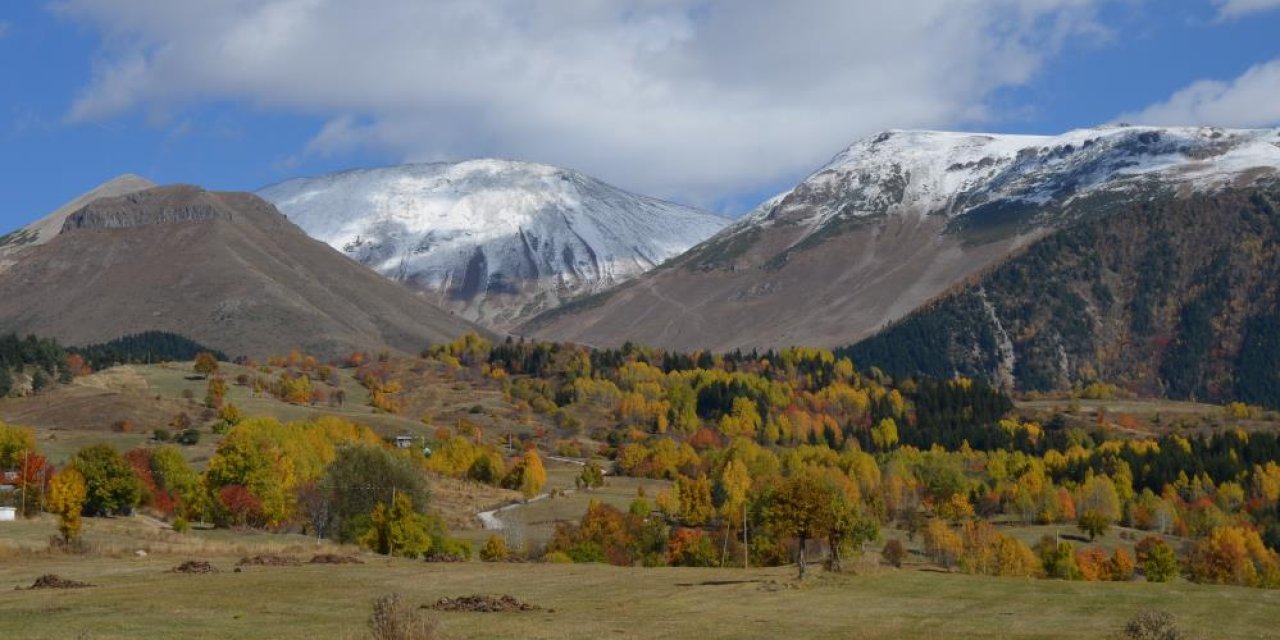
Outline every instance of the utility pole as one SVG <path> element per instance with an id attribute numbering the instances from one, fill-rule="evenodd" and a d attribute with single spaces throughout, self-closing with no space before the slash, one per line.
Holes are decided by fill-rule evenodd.
<path id="1" fill-rule="evenodd" d="M 29 450 L 23 449 L 23 464 L 19 479 L 22 484 L 22 494 L 21 513 L 24 518 L 26 517 L 26 507 L 28 488 L 27 484 L 29 459 Z"/>
<path id="2" fill-rule="evenodd" d="M 743 555 L 744 563 L 744 569 L 749 568 L 749 545 L 747 525 L 747 511 L 745 501 L 743 507 L 743 527 L 744 549 Z"/>

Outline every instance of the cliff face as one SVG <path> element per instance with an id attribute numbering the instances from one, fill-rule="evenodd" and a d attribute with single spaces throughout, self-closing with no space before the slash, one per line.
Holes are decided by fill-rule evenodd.
<path id="1" fill-rule="evenodd" d="M 197 187 L 186 185 L 174 185 L 149 189 L 124 195 L 97 199 L 65 218 L 61 229 L 63 233 L 80 229 L 122 229 L 154 225 L 220 219 L 229 221 L 234 219 L 234 209 L 216 196 Z"/>

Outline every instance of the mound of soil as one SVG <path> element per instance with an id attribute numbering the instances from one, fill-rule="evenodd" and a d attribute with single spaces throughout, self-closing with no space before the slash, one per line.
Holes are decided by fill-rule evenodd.
<path id="1" fill-rule="evenodd" d="M 432 605 L 425 606 L 424 608 L 440 611 L 493 612 L 530 611 L 541 610 L 541 607 L 523 602 L 509 595 L 494 596 L 478 595 L 473 595 L 454 598 L 443 598 Z"/>
<path id="2" fill-rule="evenodd" d="M 433 554 L 430 554 L 425 557 L 425 562 L 438 563 L 452 563 L 467 562 L 468 558 L 458 554 L 442 553 L 437 553 Z"/>
<path id="3" fill-rule="evenodd" d="M 294 557 L 271 554 L 261 554 L 242 558 L 237 562 L 237 566 L 270 566 L 274 567 L 289 566 L 301 566 L 301 561 Z"/>
<path id="4" fill-rule="evenodd" d="M 363 564 L 363 561 L 356 557 L 349 555 L 327 554 L 319 554 L 312 557 L 308 564 Z"/>
<path id="5" fill-rule="evenodd" d="M 195 574 L 211 574 L 218 573 L 218 569 L 208 562 L 191 560 L 184 562 L 170 571 L 174 573 Z"/>
<path id="6" fill-rule="evenodd" d="M 38 577 L 29 589 L 33 590 L 38 589 L 68 589 L 85 588 L 95 586 L 90 584 L 62 578 L 53 574 L 48 574 Z"/>

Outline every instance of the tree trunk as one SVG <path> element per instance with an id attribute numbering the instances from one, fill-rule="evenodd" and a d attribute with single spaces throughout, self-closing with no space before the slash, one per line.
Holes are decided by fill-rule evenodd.
<path id="1" fill-rule="evenodd" d="M 806 563 L 806 538 L 800 538 L 798 544 L 798 552 L 797 559 L 799 578 L 801 581 L 805 578 L 807 566 Z"/>
<path id="2" fill-rule="evenodd" d="M 834 537 L 829 539 L 830 553 L 830 571 L 838 573 L 842 571 L 842 565 L 838 541 Z"/>

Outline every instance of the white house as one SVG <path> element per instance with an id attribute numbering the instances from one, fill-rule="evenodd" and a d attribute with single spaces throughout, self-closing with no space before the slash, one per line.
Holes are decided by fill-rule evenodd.
<path id="1" fill-rule="evenodd" d="M 16 520 L 16 508 L 12 507 L 0 507 L 0 522 L 10 522 Z"/>

